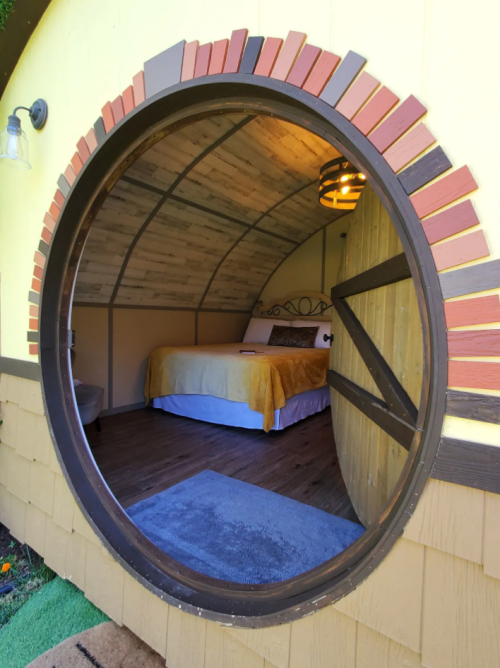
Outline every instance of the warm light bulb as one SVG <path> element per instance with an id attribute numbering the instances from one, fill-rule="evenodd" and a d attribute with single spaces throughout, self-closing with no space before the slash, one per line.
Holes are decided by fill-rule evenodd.
<path id="1" fill-rule="evenodd" d="M 347 175 L 343 175 L 345 176 L 342 176 L 340 180 L 341 182 L 345 182 L 347 181 L 349 177 Z"/>
<path id="2" fill-rule="evenodd" d="M 345 195 L 346 194 L 349 192 L 349 186 L 345 186 L 341 189 L 341 193 Z"/>
<path id="3" fill-rule="evenodd" d="M 360 173 L 359 176 L 360 179 L 365 180 L 366 180 L 366 175 Z"/>

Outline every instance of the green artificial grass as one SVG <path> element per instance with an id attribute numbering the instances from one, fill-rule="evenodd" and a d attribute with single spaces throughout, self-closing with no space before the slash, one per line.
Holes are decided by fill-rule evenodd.
<path id="1" fill-rule="evenodd" d="M 39 656 L 69 637 L 104 622 L 109 621 L 108 617 L 87 600 L 82 593 L 70 582 L 57 577 L 44 586 L 35 594 L 25 604 L 0 631 L 0 668 L 22 668 Z"/>
<path id="2" fill-rule="evenodd" d="M 13 7 L 15 0 L 0 0 L 0 30 L 4 30 L 6 20 L 9 14 Z"/>

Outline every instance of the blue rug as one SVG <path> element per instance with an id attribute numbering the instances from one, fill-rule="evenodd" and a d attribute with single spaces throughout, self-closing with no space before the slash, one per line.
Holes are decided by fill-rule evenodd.
<path id="1" fill-rule="evenodd" d="M 285 580 L 319 565 L 342 551 L 364 532 L 364 528 L 360 525 L 256 486 L 207 470 L 127 509 L 128 515 L 151 541 L 176 560 L 197 571 L 213 577 L 244 584 L 261 584 Z"/>

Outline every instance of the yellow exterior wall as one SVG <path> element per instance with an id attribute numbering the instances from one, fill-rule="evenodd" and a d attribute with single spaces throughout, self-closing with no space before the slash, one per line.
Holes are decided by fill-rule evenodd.
<path id="1" fill-rule="evenodd" d="M 77 140 L 91 127 L 104 103 L 120 94 L 145 61 L 181 39 L 207 41 L 228 37 L 233 28 L 247 27 L 252 35 L 285 36 L 290 28 L 307 32 L 311 43 L 344 56 L 350 48 L 368 58 L 367 70 L 403 99 L 412 92 L 430 109 L 426 122 L 456 167 L 468 163 L 480 187 L 473 200 L 491 249 L 491 259 L 500 258 L 500 229 L 497 223 L 497 158 L 500 148 L 496 119 L 500 94 L 491 73 L 497 58 L 498 6 L 484 0 L 471 6 L 463 0 L 359 1 L 354 5 L 336 0 L 318 0 L 310 6 L 295 0 L 252 0 L 242 3 L 226 0 L 141 0 L 53 0 L 24 52 L 0 103 L 0 123 L 4 125 L 13 108 L 44 96 L 49 105 L 49 120 L 40 134 L 22 119 L 30 143 L 32 172 L 2 171 L 0 182 L 1 353 L 5 356 L 29 360 L 26 342 L 28 291 L 43 218 L 56 188 L 56 179 L 72 157 Z M 265 668 L 378 668 L 402 666 L 434 668 L 480 668 L 498 665 L 500 598 L 499 496 L 431 480 L 404 535 L 375 572 L 357 590 L 336 604 L 293 624 L 257 631 L 224 628 L 169 607 L 132 580 L 106 551 L 77 508 L 58 465 L 45 421 L 39 383 L 2 375 L 0 389 L 3 423 L 0 432 L 0 518 L 18 539 L 28 541 L 61 576 L 69 578 L 118 623 L 124 623 L 164 655 L 170 668 L 254 667 Z M 500 427 L 447 417 L 444 432 L 500 446 Z"/>

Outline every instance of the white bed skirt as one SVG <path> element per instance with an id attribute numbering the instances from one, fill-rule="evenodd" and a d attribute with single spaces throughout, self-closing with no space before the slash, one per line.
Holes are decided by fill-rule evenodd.
<path id="1" fill-rule="evenodd" d="M 251 429 L 263 429 L 263 415 L 250 409 L 248 404 L 241 403 L 206 395 L 169 395 L 153 399 L 153 407 L 162 409 L 177 415 L 222 425 L 240 427 Z M 330 397 L 329 386 L 301 393 L 289 399 L 284 407 L 275 411 L 275 417 L 274 430 L 281 430 L 311 415 L 321 411 L 330 405 Z"/>

